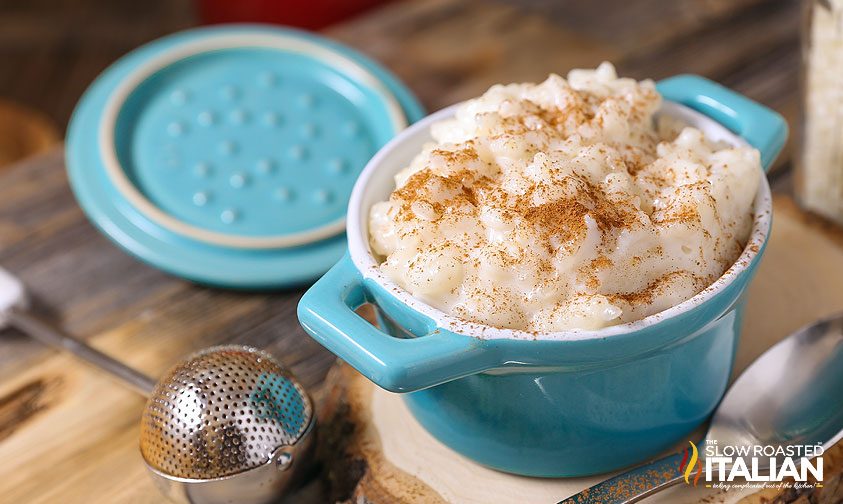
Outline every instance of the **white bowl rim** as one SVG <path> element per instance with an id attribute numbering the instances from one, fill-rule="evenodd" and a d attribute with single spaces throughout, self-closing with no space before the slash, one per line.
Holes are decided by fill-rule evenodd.
<path id="1" fill-rule="evenodd" d="M 727 271 L 707 287 L 689 299 L 662 311 L 634 321 L 593 330 L 575 329 L 552 332 L 541 332 L 503 328 L 467 321 L 426 304 L 387 277 L 381 270 L 378 262 L 370 251 L 366 225 L 360 225 L 368 220 L 368 209 L 362 208 L 368 184 L 374 174 L 384 165 L 384 161 L 395 148 L 408 139 L 426 132 L 432 123 L 451 117 L 460 102 L 429 115 L 403 131 L 384 146 L 368 163 L 356 181 L 350 198 L 346 224 L 349 252 L 352 262 L 363 278 L 374 282 L 405 305 L 435 322 L 437 328 L 486 340 L 502 339 L 518 340 L 569 341 L 597 339 L 635 332 L 680 315 L 708 301 L 724 290 L 756 261 L 763 250 L 770 232 L 772 217 L 772 198 L 769 183 L 762 169 L 759 174 L 761 180 L 753 203 L 753 226 L 746 244 L 741 254 Z M 746 141 L 709 117 L 677 103 L 665 101 L 661 110 L 667 108 L 671 115 L 680 115 L 692 121 L 692 125 L 721 130 L 720 135 L 735 145 L 748 145 Z"/>

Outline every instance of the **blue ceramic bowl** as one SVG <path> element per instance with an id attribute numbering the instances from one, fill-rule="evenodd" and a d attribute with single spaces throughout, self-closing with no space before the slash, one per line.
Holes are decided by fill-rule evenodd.
<path id="1" fill-rule="evenodd" d="M 508 472 L 541 477 L 582 476 L 614 470 L 654 456 L 685 438 L 711 414 L 727 387 L 740 331 L 746 290 L 765 247 L 771 223 L 770 188 L 764 176 L 754 202 L 754 224 L 748 244 L 737 262 L 715 283 L 687 301 L 639 321 L 597 330 L 539 334 L 494 328 L 454 318 L 415 299 L 381 274 L 367 244 L 367 213 L 372 204 L 387 198 L 394 185 L 393 175 L 405 166 L 429 138 L 429 125 L 453 114 L 451 107 L 420 121 L 384 147 L 361 174 L 350 200 L 347 229 L 350 252 L 303 296 L 298 311 L 301 324 L 314 338 L 381 387 L 403 394 L 412 413 L 432 435 L 458 452 L 485 465 Z M 763 166 L 768 168 L 786 140 L 787 124 L 778 114 L 746 98 L 701 77 L 685 75 L 659 82 L 658 88 L 666 100 L 660 113 L 676 116 L 706 132 L 708 137 L 736 144 L 749 144 L 760 150 Z M 368 301 L 379 307 L 380 331 L 354 313 L 355 308 Z"/>

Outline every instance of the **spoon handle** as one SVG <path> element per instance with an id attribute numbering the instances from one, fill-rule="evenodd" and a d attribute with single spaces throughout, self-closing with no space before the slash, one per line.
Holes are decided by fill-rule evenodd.
<path id="1" fill-rule="evenodd" d="M 676 454 L 670 455 L 645 465 L 634 468 L 595 485 L 579 493 L 560 502 L 559 504 L 629 504 L 637 502 L 664 489 L 684 481 L 684 471 L 688 456 L 687 450 Z M 692 485 L 696 472 L 696 468 L 691 472 L 689 480 Z"/>

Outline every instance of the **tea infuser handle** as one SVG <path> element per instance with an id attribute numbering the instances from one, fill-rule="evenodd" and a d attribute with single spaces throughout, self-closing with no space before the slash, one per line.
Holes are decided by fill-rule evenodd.
<path id="1" fill-rule="evenodd" d="M 495 356 L 482 340 L 433 328 L 428 334 L 413 338 L 396 338 L 375 327 L 354 311 L 367 301 L 362 276 L 357 270 L 350 257 L 346 255 L 304 294 L 298 306 L 298 317 L 303 328 L 320 343 L 382 388 L 395 392 L 409 392 L 426 388 L 484 371 L 495 365 Z"/>
<path id="2" fill-rule="evenodd" d="M 558 503 L 559 504 L 633 504 L 667 488 L 685 481 L 685 470 L 689 462 L 687 451 L 664 457 L 651 463 L 640 466 L 601 482 L 581 492 Z M 691 469 L 688 480 L 689 484 L 695 486 L 696 468 Z"/>
<path id="3" fill-rule="evenodd" d="M 154 380 L 117 360 L 99 351 L 52 325 L 25 311 L 18 309 L 12 309 L 8 314 L 9 324 L 36 340 L 55 348 L 69 352 L 99 369 L 107 372 L 146 397 L 151 394 L 156 384 Z"/>
<path id="4" fill-rule="evenodd" d="M 658 82 L 657 89 L 665 99 L 684 105 L 711 118 L 744 139 L 751 145 L 760 151 L 762 166 L 766 173 L 784 145 L 788 134 L 787 122 L 780 114 L 746 97 L 708 79 L 695 75 L 677 75 Z"/>
<path id="5" fill-rule="evenodd" d="M 34 339 L 58 349 L 68 351 L 98 368 L 111 374 L 143 395 L 148 396 L 157 384 L 152 379 L 88 345 L 75 337 L 27 312 L 25 308 L 27 303 L 24 286 L 19 280 L 4 269 L 0 268 L 0 329 L 7 325 L 18 329 Z"/>

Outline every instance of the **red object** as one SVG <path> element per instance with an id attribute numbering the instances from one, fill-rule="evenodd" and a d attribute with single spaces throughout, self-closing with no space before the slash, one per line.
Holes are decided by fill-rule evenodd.
<path id="1" fill-rule="evenodd" d="M 322 28 L 360 13 L 377 5 L 386 3 L 391 0 L 197 0 L 197 7 L 201 21 L 205 24 L 252 22 L 280 24 L 314 30 Z"/>

